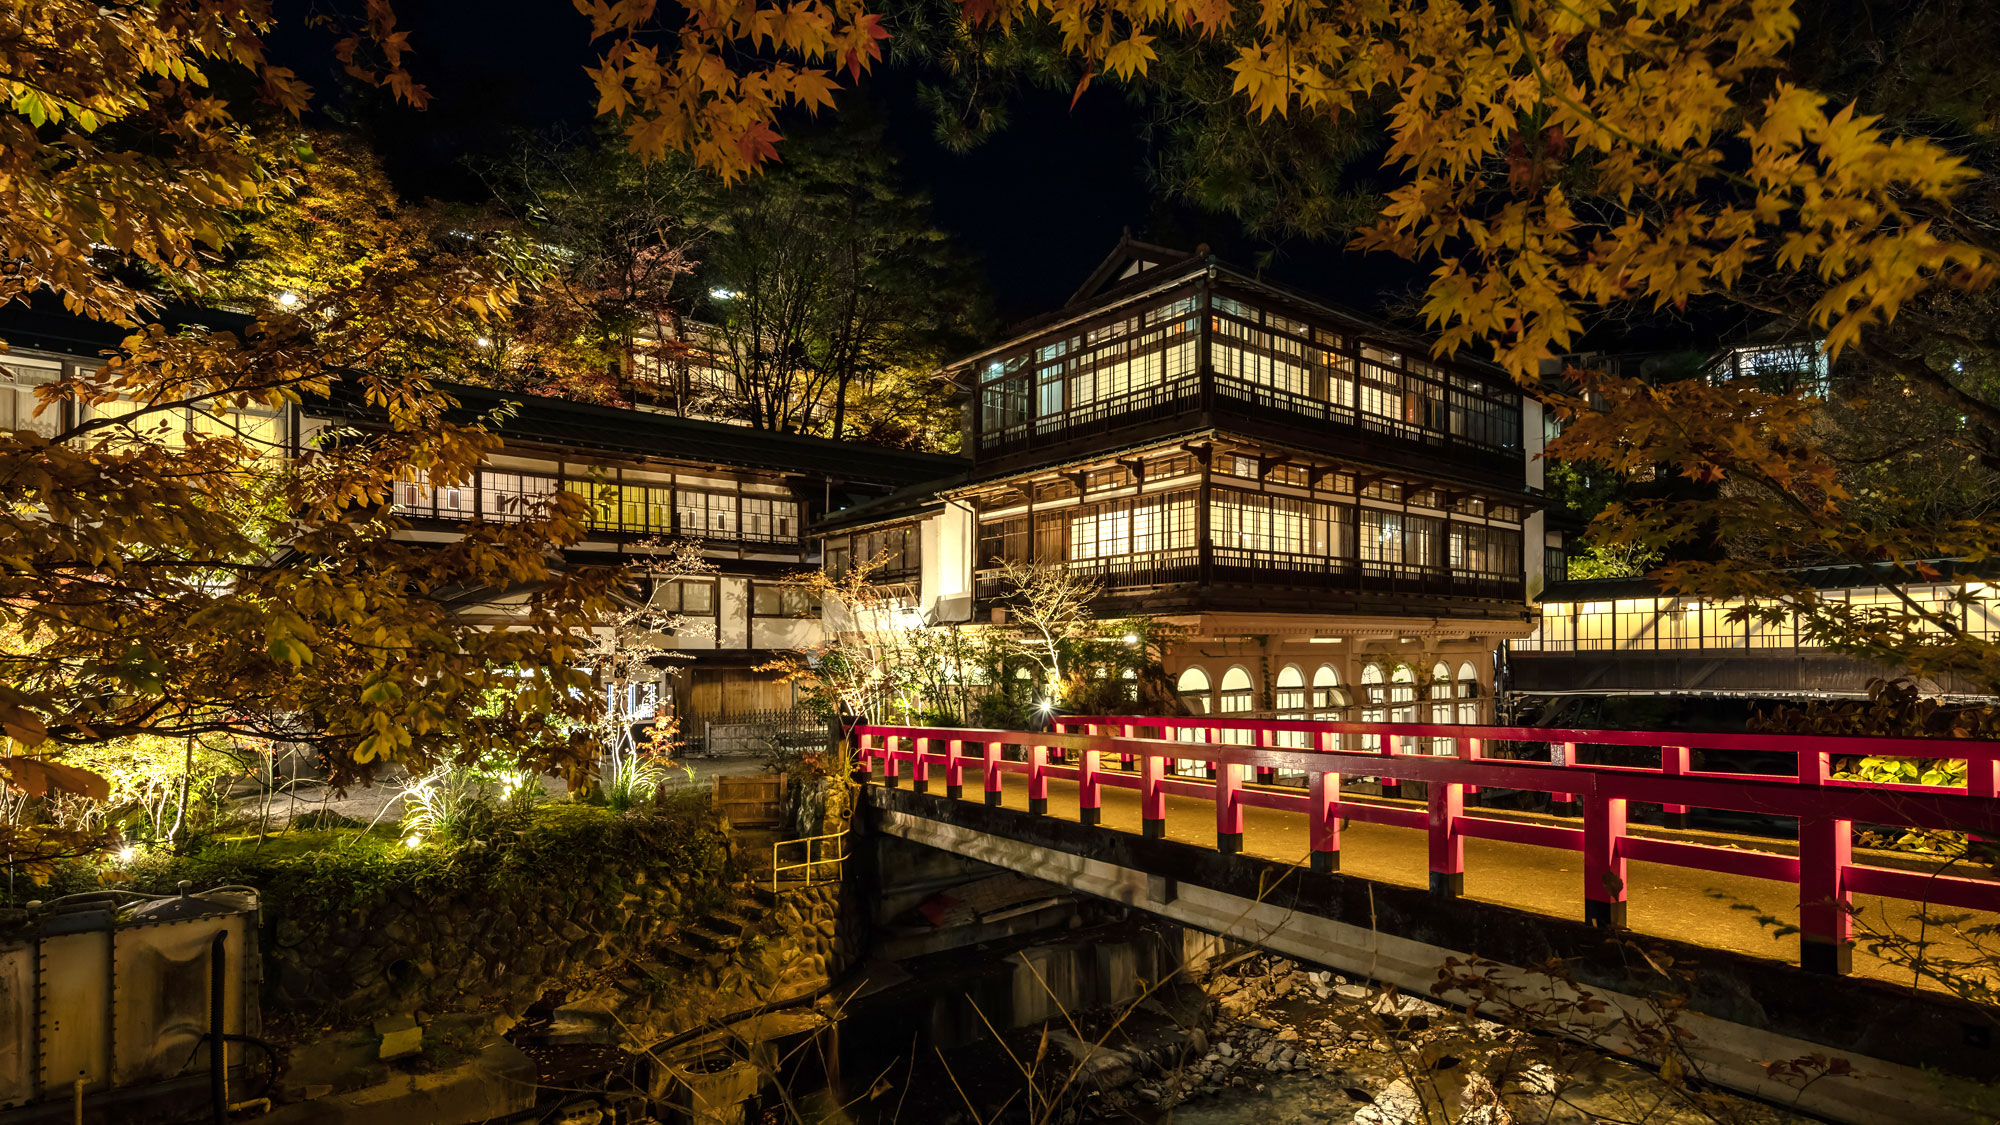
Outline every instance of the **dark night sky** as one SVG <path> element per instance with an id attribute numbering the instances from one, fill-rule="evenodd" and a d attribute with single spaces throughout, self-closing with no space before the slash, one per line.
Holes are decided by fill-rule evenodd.
<path id="1" fill-rule="evenodd" d="M 1019 95 L 1008 131 L 967 155 L 950 154 L 932 143 L 926 113 L 914 104 L 912 75 L 880 71 L 863 79 L 864 92 L 885 118 L 910 185 L 931 195 L 938 225 L 955 236 L 982 270 L 998 311 L 1007 321 L 1034 315 L 1063 302 L 1128 226 L 1140 238 L 1188 249 L 1204 241 L 1226 258 L 1248 268 L 1267 244 L 1249 238 L 1229 219 L 1158 201 L 1147 181 L 1145 152 L 1133 110 L 1111 91 L 1087 94 L 1073 111 L 1066 93 L 1032 90 Z M 582 67 L 594 58 L 586 21 L 561 0 L 399 0 L 396 10 L 417 51 L 412 67 L 434 96 L 422 113 L 395 106 L 350 112 L 365 121 L 405 196 L 456 199 L 475 198 L 479 188 L 460 164 L 464 155 L 497 151 L 523 129 L 585 130 L 591 126 L 594 97 Z M 1407 266 L 1378 256 L 1363 258 L 1331 247 L 1296 244 L 1283 248 L 1271 275 L 1353 306 L 1373 311 L 1384 288 L 1407 289 L 1415 273 Z M 301 40 L 277 44 L 326 96 L 335 94 L 323 46 Z M 843 92 L 843 107 L 863 94 Z"/>

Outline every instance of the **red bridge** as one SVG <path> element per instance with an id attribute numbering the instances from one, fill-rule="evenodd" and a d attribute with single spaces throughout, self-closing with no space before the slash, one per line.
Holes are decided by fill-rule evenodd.
<path id="1" fill-rule="evenodd" d="M 949 797 L 960 798 L 969 771 L 991 805 L 1018 804 L 1047 816 L 1053 787 L 1078 822 L 1166 837 L 1171 807 L 1178 837 L 1212 805 L 1215 847 L 1227 853 L 1244 850 L 1247 812 L 1279 851 L 1288 851 L 1322 872 L 1341 869 L 1344 823 L 1373 826 L 1356 858 L 1377 860 L 1367 874 L 1400 882 L 1416 872 L 1382 870 L 1383 855 L 1414 864 L 1420 838 L 1434 895 L 1465 895 L 1467 841 L 1488 841 L 1494 869 L 1473 874 L 1504 893 L 1489 900 L 1570 917 L 1579 898 L 1585 920 L 1603 927 L 1625 927 L 1633 862 L 1666 869 L 1644 888 L 1672 898 L 1674 909 L 1649 927 L 1667 936 L 1745 949 L 1743 931 L 1790 932 L 1774 919 L 1735 917 L 1730 938 L 1710 915 L 1724 909 L 1730 880 L 1766 880 L 1795 885 L 1800 964 L 1821 973 L 1849 971 L 1860 896 L 1976 912 L 2000 912 L 2000 883 L 1972 864 L 1912 863 L 1886 853 L 1856 861 L 1856 826 L 1894 826 L 2000 836 L 2000 742 L 1399 724 L 1115 716 L 1062 719 L 1051 733 L 869 725 L 855 728 L 857 760 L 873 779 L 896 787 L 906 775 L 922 791 L 940 769 Z M 1833 759 L 1852 756 L 1966 760 L 1968 783 L 1960 788 L 1836 780 Z M 1796 822 L 1796 849 L 1777 839 L 1679 831 L 1689 809 L 1723 810 Z M 1580 815 L 1552 816 L 1466 807 L 1482 787 L 1546 794 L 1556 811 L 1580 805 Z M 1568 865 L 1549 852 L 1583 854 L 1569 904 L 1543 900 Z M 1627 820 L 1633 804 L 1659 805 L 1668 829 L 1641 827 Z M 1343 779 L 1380 788 L 1380 797 L 1343 792 Z M 1405 784 L 1422 785 L 1421 801 L 1397 798 Z M 1708 765 L 1728 764 L 1732 772 L 1694 768 L 1696 750 Z M 1645 764 L 1601 764 L 1608 755 Z"/>

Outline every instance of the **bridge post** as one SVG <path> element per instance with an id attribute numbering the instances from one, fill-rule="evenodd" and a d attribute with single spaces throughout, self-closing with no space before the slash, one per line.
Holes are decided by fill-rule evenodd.
<path id="1" fill-rule="evenodd" d="M 1027 747 L 1029 768 L 1028 793 L 1029 812 L 1038 815 L 1046 814 L 1048 806 L 1048 776 L 1046 770 L 1048 761 L 1049 747 L 1041 745 Z"/>
<path id="2" fill-rule="evenodd" d="M 1627 863 L 1621 852 L 1619 842 L 1626 833 L 1628 806 L 1627 799 L 1588 795 L 1582 801 L 1585 893 L 1585 921 L 1593 925 L 1620 929 L 1625 928 L 1627 913 Z"/>
<path id="3" fill-rule="evenodd" d="M 1086 825 L 1096 825 L 1101 823 L 1101 787 L 1100 780 L 1101 764 L 1100 751 L 1093 749 L 1084 749 L 1078 755 L 1079 823 Z"/>
<path id="4" fill-rule="evenodd" d="M 1853 920 L 1851 910 L 1851 894 L 1845 886 L 1845 869 L 1851 861 L 1852 821 L 1824 818 L 1800 818 L 1799 825 L 1800 965 L 1808 971 L 1837 975 L 1850 971 L 1853 945 Z"/>
<path id="5" fill-rule="evenodd" d="M 1461 783 L 1433 782 L 1427 786 L 1428 832 L 1431 892 L 1442 897 L 1461 897 L 1464 892 L 1464 840 L 1458 824 L 1463 815 L 1465 786 Z M 1462 760 L 1471 756 L 1469 739 L 1455 739 L 1456 756 Z"/>
<path id="6" fill-rule="evenodd" d="M 900 766 L 895 756 L 899 736 L 883 736 L 882 741 L 883 756 L 885 763 L 885 784 L 891 788 L 900 788 Z"/>
<path id="7" fill-rule="evenodd" d="M 1852 894 L 1846 887 L 1846 870 L 1851 861 L 1852 821 L 1820 817 L 1799 818 L 1800 965 L 1807 971 L 1837 975 L 1850 971 L 1853 942 Z M 1829 778 L 1831 754 L 1801 749 L 1798 753 L 1798 778 L 1802 786 L 1823 787 Z"/>
<path id="8" fill-rule="evenodd" d="M 911 739 L 912 753 L 912 778 L 914 792 L 927 794 L 930 776 L 929 765 L 924 757 L 933 740 L 923 737 L 915 737 Z"/>
<path id="9" fill-rule="evenodd" d="M 1384 797 L 1393 798 L 1400 798 L 1402 791 L 1401 780 L 1393 777 L 1379 777 L 1377 781 Z M 1394 757 L 1401 753 L 1402 747 L 1400 735 L 1391 734 L 1382 736 L 1382 752 L 1385 757 Z"/>
<path id="10" fill-rule="evenodd" d="M 1142 836 L 1147 839 L 1164 839 L 1166 806 L 1164 784 L 1167 758 L 1162 754 L 1142 753 L 1139 760 L 1142 822 Z"/>
<path id="11" fill-rule="evenodd" d="M 1552 815 L 1572 816 L 1577 814 L 1577 794 L 1566 792 L 1555 792 L 1550 795 Z M 1551 762 L 1558 767 L 1567 767 L 1576 765 L 1576 747 L 1574 743 L 1556 742 L 1551 744 Z"/>
<path id="12" fill-rule="evenodd" d="M 1243 845 L 1243 810 L 1241 795 L 1245 766 L 1239 763 L 1216 762 L 1215 796 L 1217 835 L 1217 850 L 1225 854 L 1241 853 Z"/>
<path id="13" fill-rule="evenodd" d="M 851 747 L 852 759 L 855 768 L 861 775 L 858 779 L 863 785 L 871 780 L 874 772 L 874 760 L 868 745 L 868 736 L 856 733 L 851 735 L 852 741 Z"/>
<path id="14" fill-rule="evenodd" d="M 1128 752 L 1121 753 L 1122 766 L 1124 770 L 1129 771 L 1133 770 L 1133 755 Z M 1135 739 L 1137 727 L 1133 725 L 1127 724 L 1122 727 L 1123 737 L 1127 739 Z"/>
<path id="15" fill-rule="evenodd" d="M 964 763 L 963 741 L 956 738 L 945 739 L 945 777 L 947 797 L 954 800 L 961 799 L 963 795 L 963 781 Z"/>
<path id="16" fill-rule="evenodd" d="M 1002 772 L 999 767 L 1001 744 L 996 741 L 985 741 L 982 752 L 984 797 L 986 805 L 997 807 L 1002 804 Z"/>
<path id="17" fill-rule="evenodd" d="M 1661 765 L 1662 773 L 1669 776 L 1677 776 L 1685 773 L 1689 770 L 1691 762 L 1690 748 L 1683 746 L 1662 746 L 1661 751 Z M 1683 829 L 1688 827 L 1689 805 L 1661 804 L 1663 824 L 1668 828 Z"/>
<path id="18" fill-rule="evenodd" d="M 1340 774 L 1327 772 L 1313 772 L 1309 779 L 1309 842 L 1312 870 L 1319 872 L 1337 872 L 1340 862 L 1340 821 L 1338 815 L 1340 796 Z M 1329 749 L 1329 744 L 1336 736 L 1322 733 L 1318 737 L 1322 751 Z"/>

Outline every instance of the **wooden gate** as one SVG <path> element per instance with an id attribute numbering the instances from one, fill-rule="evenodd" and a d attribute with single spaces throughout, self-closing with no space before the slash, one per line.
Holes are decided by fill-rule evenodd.
<path id="1" fill-rule="evenodd" d="M 759 776 L 714 777 L 714 800 L 717 807 L 729 820 L 733 827 L 779 827 L 783 821 L 782 800 L 785 787 L 785 774 Z"/>

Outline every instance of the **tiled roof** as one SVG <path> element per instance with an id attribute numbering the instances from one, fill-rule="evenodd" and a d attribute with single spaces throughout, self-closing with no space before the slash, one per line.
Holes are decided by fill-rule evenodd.
<path id="1" fill-rule="evenodd" d="M 969 463 L 961 458 L 683 418 L 658 413 L 507 392 L 465 385 L 442 385 L 462 405 L 450 415 L 456 420 L 469 420 L 505 404 L 519 404 L 513 415 L 491 426 L 505 440 L 586 451 L 671 459 L 901 486 L 946 476 L 965 469 Z M 331 413 L 359 419 L 371 413 L 351 399 L 331 405 Z"/>

